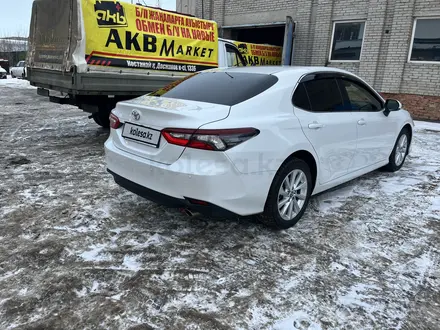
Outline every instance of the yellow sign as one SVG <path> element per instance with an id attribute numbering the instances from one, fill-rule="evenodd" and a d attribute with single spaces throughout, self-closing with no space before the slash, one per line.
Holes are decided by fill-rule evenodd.
<path id="1" fill-rule="evenodd" d="M 218 32 L 216 22 L 204 20 L 175 13 L 131 4 L 114 0 L 82 0 L 82 9 L 86 35 L 86 60 L 89 65 L 107 66 L 191 73 L 218 67 Z"/>
<path id="2" fill-rule="evenodd" d="M 282 47 L 269 45 L 248 43 L 238 41 L 234 41 L 234 43 L 237 47 L 244 58 L 247 65 L 255 65 L 259 66 L 272 65 L 281 65 L 282 59 Z"/>

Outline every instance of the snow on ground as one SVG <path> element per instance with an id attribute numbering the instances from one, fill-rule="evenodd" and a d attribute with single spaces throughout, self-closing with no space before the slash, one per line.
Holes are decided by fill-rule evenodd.
<path id="1" fill-rule="evenodd" d="M 0 81 L 0 137 L 2 148 L 0 163 L 0 329 L 283 329 L 438 329 L 440 314 L 440 124 L 417 122 L 412 153 L 402 170 L 396 173 L 377 171 L 313 198 L 303 219 L 293 228 L 282 232 L 269 229 L 250 219 L 223 219 L 189 218 L 176 211 L 153 204 L 118 187 L 104 169 L 103 144 L 109 133 L 92 123 L 84 113 L 72 107 L 46 103 L 24 80 Z"/>
<path id="2" fill-rule="evenodd" d="M 440 124 L 438 123 L 430 122 L 416 121 L 414 122 L 415 126 L 415 129 L 418 131 L 429 131 L 440 132 Z"/>
<path id="3" fill-rule="evenodd" d="M 36 91 L 36 87 L 31 86 L 29 82 L 29 81 L 23 79 L 13 78 L 12 79 L 10 75 L 9 74 L 7 79 L 0 79 L 0 87 L 5 94 L 6 92 L 7 91 L 2 88 L 6 88 L 31 89 L 35 89 Z"/>

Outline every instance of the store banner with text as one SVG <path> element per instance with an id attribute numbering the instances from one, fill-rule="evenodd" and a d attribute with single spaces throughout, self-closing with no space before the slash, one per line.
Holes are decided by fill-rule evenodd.
<path id="1" fill-rule="evenodd" d="M 134 5 L 124 2 L 112 0 L 82 0 L 82 8 L 86 38 L 86 60 L 89 65 L 93 65 L 180 72 L 193 72 L 218 67 L 218 35 L 217 24 L 212 21 L 204 20 L 157 9 Z"/>
<path id="2" fill-rule="evenodd" d="M 236 41 L 233 42 L 237 47 L 244 58 L 247 65 L 265 66 L 266 65 L 281 65 L 282 59 L 282 47 L 262 44 L 258 44 Z"/>

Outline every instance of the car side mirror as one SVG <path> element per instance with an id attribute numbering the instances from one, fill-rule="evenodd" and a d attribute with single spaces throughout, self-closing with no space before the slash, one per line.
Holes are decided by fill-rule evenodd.
<path id="1" fill-rule="evenodd" d="M 391 111 L 397 111 L 401 109 L 402 108 L 402 104 L 397 100 L 393 99 L 387 99 L 385 103 L 385 106 L 384 115 L 387 116 L 389 115 Z"/>

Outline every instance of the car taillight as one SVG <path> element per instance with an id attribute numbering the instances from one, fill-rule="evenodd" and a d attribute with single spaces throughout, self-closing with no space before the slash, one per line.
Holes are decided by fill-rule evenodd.
<path id="1" fill-rule="evenodd" d="M 254 128 L 215 129 L 189 129 L 167 128 L 162 130 L 162 134 L 168 143 L 192 148 L 217 151 L 224 151 L 229 149 L 259 134 L 261 132 Z"/>
<path id="2" fill-rule="evenodd" d="M 110 113 L 109 119 L 110 123 L 110 127 L 114 129 L 116 129 L 120 127 L 121 125 L 119 118 L 114 114 L 112 113 Z"/>

